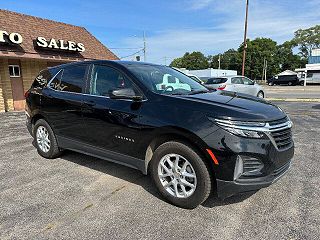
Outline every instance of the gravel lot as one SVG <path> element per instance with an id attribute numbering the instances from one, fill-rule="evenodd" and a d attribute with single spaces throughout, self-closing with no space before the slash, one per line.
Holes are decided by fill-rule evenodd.
<path id="1" fill-rule="evenodd" d="M 183 239 L 187 238 L 206 239 L 320 239 L 320 163 L 319 159 L 320 149 L 320 103 L 286 103 L 278 102 L 290 115 L 294 123 L 294 136 L 296 147 L 295 159 L 289 173 L 275 184 L 252 195 L 242 195 L 222 201 L 213 196 L 201 206 L 193 210 L 180 209 L 163 201 L 151 183 L 148 177 L 135 170 L 91 157 L 70 152 L 55 160 L 47 160 L 39 156 L 31 143 L 31 139 L 25 127 L 23 113 L 10 113 L 0 114 L 0 147 L 1 151 L 0 168 L 0 239 L 167 239 Z"/>

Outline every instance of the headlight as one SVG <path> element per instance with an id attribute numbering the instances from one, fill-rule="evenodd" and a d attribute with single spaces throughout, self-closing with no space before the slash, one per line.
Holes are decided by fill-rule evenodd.
<path id="1" fill-rule="evenodd" d="M 236 121 L 226 120 L 216 119 L 209 117 L 209 119 L 225 130 L 235 135 L 243 137 L 254 138 L 260 138 L 264 137 L 264 133 L 260 130 L 266 125 L 264 122 L 258 122 L 240 121 Z"/>

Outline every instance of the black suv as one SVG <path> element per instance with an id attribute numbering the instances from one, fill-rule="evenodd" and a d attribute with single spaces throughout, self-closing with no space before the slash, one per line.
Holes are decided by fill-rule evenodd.
<path id="1" fill-rule="evenodd" d="M 225 198 L 241 192 L 252 191 L 268 186 L 284 175 L 288 169 L 294 154 L 294 145 L 291 133 L 292 122 L 280 108 L 259 98 L 233 92 L 209 90 L 182 73 L 166 66 L 135 62 L 113 61 L 87 61 L 62 65 L 41 71 L 26 94 L 26 103 L 27 126 L 34 139 L 34 143 L 40 155 L 46 158 L 55 158 L 67 149 L 94 156 L 135 168 L 146 174 L 150 174 L 156 186 L 164 197 L 173 204 L 186 208 L 194 208 L 204 201 L 212 190 L 216 190 L 219 197 Z"/>
<path id="2" fill-rule="evenodd" d="M 267 80 L 268 85 L 272 86 L 275 85 L 281 85 L 283 84 L 291 86 L 292 85 L 303 85 L 303 81 L 300 81 L 300 80 L 297 75 L 281 75 L 279 76 L 275 76 Z"/>

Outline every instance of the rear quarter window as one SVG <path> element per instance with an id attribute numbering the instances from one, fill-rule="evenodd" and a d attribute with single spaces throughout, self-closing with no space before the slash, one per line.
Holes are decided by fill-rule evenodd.
<path id="1" fill-rule="evenodd" d="M 50 88 L 54 89 L 55 90 L 69 92 L 78 93 L 82 93 L 82 91 L 84 84 L 87 69 L 87 65 L 74 65 L 76 66 L 67 67 L 63 69 L 60 70 L 60 71 L 50 83 Z"/>
<path id="2" fill-rule="evenodd" d="M 52 78 L 58 71 L 57 69 L 45 69 L 40 72 L 35 79 L 32 85 L 33 88 L 42 88 L 48 84 L 48 83 Z"/>

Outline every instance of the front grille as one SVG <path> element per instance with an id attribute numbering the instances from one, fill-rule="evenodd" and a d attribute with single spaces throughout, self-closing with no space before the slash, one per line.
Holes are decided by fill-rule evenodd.
<path id="1" fill-rule="evenodd" d="M 289 120 L 288 117 L 284 117 L 284 118 L 278 120 L 270 121 L 269 124 L 271 126 L 275 126 L 276 125 L 285 123 Z"/>
<path id="2" fill-rule="evenodd" d="M 276 130 L 275 130 L 271 132 L 271 136 L 272 136 L 279 150 L 283 150 L 287 149 L 291 147 L 293 143 L 292 136 L 291 128 L 286 128 L 288 129 Z"/>

